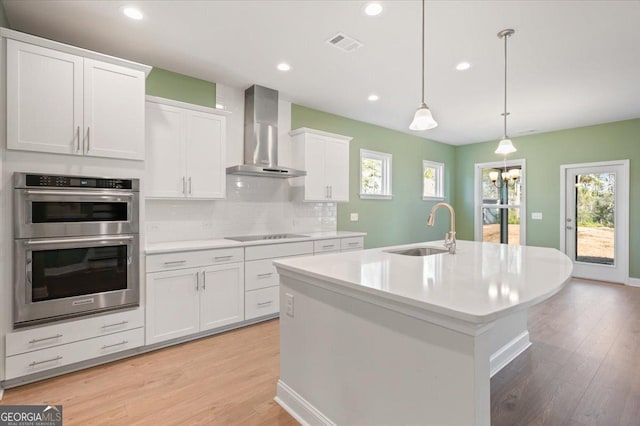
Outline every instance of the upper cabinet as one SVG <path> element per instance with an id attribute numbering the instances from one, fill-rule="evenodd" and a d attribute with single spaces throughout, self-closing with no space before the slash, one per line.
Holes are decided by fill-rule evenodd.
<path id="1" fill-rule="evenodd" d="M 7 82 L 7 149 L 137 160 L 144 160 L 144 128 L 145 73 L 151 68 L 105 56 L 106 61 L 99 60 L 104 56 L 95 53 L 3 29 L 3 36 L 11 35 L 28 41 L 7 38 L 6 50 Z M 49 46 L 59 46 L 60 50 Z"/>
<path id="2" fill-rule="evenodd" d="M 147 143 L 146 182 L 148 198 L 169 198 L 220 199 L 225 197 L 226 191 L 225 156 L 226 130 L 226 117 L 218 114 L 212 109 L 149 96 L 146 105 L 146 139 Z"/>
<path id="3" fill-rule="evenodd" d="M 301 128 L 292 131 L 292 155 L 294 166 L 307 172 L 305 177 L 295 179 L 292 184 L 302 188 L 301 198 L 305 201 L 326 202 L 349 202 L 349 141 L 353 138 L 345 136 L 307 128 Z"/>

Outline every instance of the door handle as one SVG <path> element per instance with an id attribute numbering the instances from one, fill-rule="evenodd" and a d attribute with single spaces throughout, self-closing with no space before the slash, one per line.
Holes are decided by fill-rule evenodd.
<path id="1" fill-rule="evenodd" d="M 566 226 L 567 231 L 568 230 L 572 230 L 574 228 L 571 226 Z"/>

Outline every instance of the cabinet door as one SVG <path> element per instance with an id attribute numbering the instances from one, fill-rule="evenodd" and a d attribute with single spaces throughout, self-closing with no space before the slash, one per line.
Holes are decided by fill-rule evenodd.
<path id="1" fill-rule="evenodd" d="M 143 72 L 90 59 L 84 59 L 84 122 L 85 126 L 83 138 L 85 155 L 114 158 L 144 160 L 145 114 L 145 76 Z"/>
<path id="2" fill-rule="evenodd" d="M 307 174 L 305 178 L 305 192 L 304 201 L 326 201 L 328 197 L 328 192 L 325 177 L 325 142 L 326 138 L 312 134 L 305 135 L 305 163 Z"/>
<path id="3" fill-rule="evenodd" d="M 146 344 L 151 344 L 196 333 L 199 329 L 199 315 L 198 308 L 199 292 L 197 287 L 200 269 L 196 268 L 147 274 Z"/>
<path id="4" fill-rule="evenodd" d="M 186 167 L 185 152 L 186 116 L 183 110 L 153 102 L 146 102 L 146 159 L 145 163 L 146 175 L 146 196 L 158 198 L 180 198 L 186 196 Z"/>
<path id="5" fill-rule="evenodd" d="M 244 320 L 244 268 L 243 263 L 228 264 L 203 268 L 204 276 L 201 288 L 200 303 L 200 330 L 203 331 L 242 321 Z"/>
<path id="6" fill-rule="evenodd" d="M 77 56 L 13 40 L 7 38 L 7 148 L 12 149 L 69 154 L 81 154 L 80 138 L 83 126 L 83 81 L 82 70 L 83 59 Z"/>
<path id="7" fill-rule="evenodd" d="M 325 146 L 325 181 L 329 188 L 329 193 L 331 201 L 349 201 L 349 146 L 348 142 L 331 138 L 327 138 Z"/>
<path id="8" fill-rule="evenodd" d="M 188 183 L 187 181 L 187 190 L 188 196 L 193 198 L 216 199 L 224 198 L 226 192 L 225 123 L 225 118 L 217 115 L 201 112 L 187 111 L 187 131 L 186 142 Z"/>

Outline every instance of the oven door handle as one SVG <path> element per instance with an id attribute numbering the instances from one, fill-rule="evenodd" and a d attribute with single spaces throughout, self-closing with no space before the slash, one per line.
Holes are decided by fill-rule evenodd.
<path id="1" fill-rule="evenodd" d="M 131 198 L 135 195 L 131 192 L 113 191 L 78 191 L 56 190 L 26 190 L 23 192 L 27 195 L 45 195 L 68 196 L 99 196 L 118 197 L 122 197 Z"/>
<path id="2" fill-rule="evenodd" d="M 134 236 L 103 236 L 99 237 L 78 238 L 60 239 L 50 239 L 50 238 L 39 240 L 27 240 L 22 243 L 27 246 L 56 244 L 69 243 L 99 242 L 105 241 L 109 242 L 126 241 L 130 241 L 134 239 Z"/>

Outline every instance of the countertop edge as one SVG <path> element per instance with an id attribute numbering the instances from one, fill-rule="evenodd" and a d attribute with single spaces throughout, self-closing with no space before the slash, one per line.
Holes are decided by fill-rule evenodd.
<path id="1" fill-rule="evenodd" d="M 153 255 L 177 252 L 198 251 L 216 249 L 235 248 L 277 244 L 282 244 L 299 242 L 316 241 L 331 239 L 338 239 L 354 237 L 364 237 L 368 234 L 366 232 L 338 231 L 331 231 L 326 233 L 309 232 L 307 237 L 269 240 L 263 240 L 244 242 L 222 239 L 183 241 L 156 243 L 151 243 L 146 246 L 144 250 L 144 255 Z"/>

